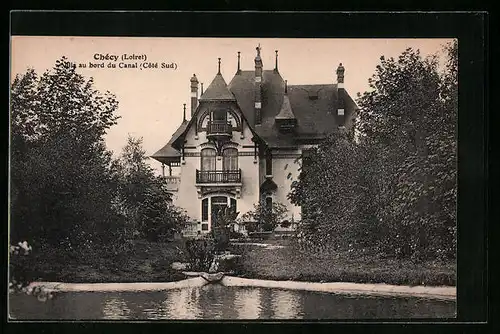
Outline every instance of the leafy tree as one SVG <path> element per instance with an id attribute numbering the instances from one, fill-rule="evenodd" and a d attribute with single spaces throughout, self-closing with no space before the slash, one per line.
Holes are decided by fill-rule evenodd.
<path id="1" fill-rule="evenodd" d="M 240 220 L 248 225 L 249 222 L 255 222 L 257 230 L 262 231 L 271 231 L 275 229 L 284 219 L 287 211 L 286 206 L 281 203 L 272 202 L 272 206 L 268 206 L 262 199 L 258 204 L 254 204 L 254 208 L 241 216 Z"/>
<path id="2" fill-rule="evenodd" d="M 289 196 L 292 203 L 302 206 L 303 210 L 302 217 L 299 229 L 304 240 L 313 246 L 320 246 L 326 248 L 345 248 L 356 240 L 356 234 L 360 228 L 357 224 L 359 215 L 358 204 L 365 188 L 360 182 L 360 174 L 358 173 L 359 157 L 356 145 L 347 132 L 341 130 L 329 136 L 321 145 L 309 152 L 307 159 L 302 165 L 299 180 L 292 183 L 292 189 Z"/>
<path id="3" fill-rule="evenodd" d="M 400 256 L 416 258 L 454 256 L 453 241 L 456 221 L 450 211 L 455 211 L 454 199 L 456 195 L 456 153 L 455 126 L 457 105 L 453 92 L 456 88 L 456 73 L 450 65 L 445 76 L 439 73 L 437 58 L 433 57 L 423 59 L 417 50 L 407 49 L 397 60 L 381 58 L 381 62 L 369 83 L 373 91 L 364 93 L 357 101 L 361 108 L 359 123 L 363 135 L 362 144 L 380 150 L 378 162 L 381 168 L 378 174 L 387 186 L 380 189 L 382 201 L 377 216 L 386 226 L 387 236 L 384 251 Z M 452 45 L 449 49 L 450 61 L 455 53 Z"/>
<path id="4" fill-rule="evenodd" d="M 118 159 L 113 163 L 117 176 L 120 181 L 119 191 L 115 202 L 120 211 L 127 217 L 127 223 L 128 231 L 133 235 L 144 237 L 151 241 L 166 240 L 184 227 L 188 220 L 187 215 L 171 203 L 171 195 L 168 191 L 165 177 L 155 175 L 154 170 L 147 163 L 147 157 L 142 146 L 142 138 L 134 138 L 129 136 L 127 143 Z"/>
<path id="5" fill-rule="evenodd" d="M 397 59 L 381 57 L 381 61 L 369 82 L 372 90 L 359 96 L 358 104 L 361 108 L 356 126 L 360 134 L 358 141 L 352 141 L 350 135 L 341 130 L 331 136 L 304 158 L 299 179 L 293 183 L 289 197 L 292 202 L 302 206 L 302 221 L 299 227 L 301 240 L 310 245 L 333 248 L 370 249 L 390 255 L 416 259 L 454 257 L 456 244 L 456 147 L 455 126 L 457 110 L 457 43 L 447 46 L 449 62 L 444 73 L 440 73 L 437 58 L 433 56 L 423 59 L 418 50 L 407 49 Z"/>
<path id="6" fill-rule="evenodd" d="M 39 76 L 31 69 L 14 79 L 11 86 L 11 190 L 11 238 L 17 240 L 28 239 L 34 244 L 47 244 L 58 247 L 62 245 L 71 249 L 78 247 L 92 249 L 94 243 L 108 245 L 113 242 L 113 236 L 107 232 L 112 225 L 119 224 L 120 218 L 110 209 L 116 183 L 110 170 L 111 154 L 106 150 L 103 138 L 106 132 L 119 118 L 113 115 L 119 104 L 112 93 L 103 94 L 95 90 L 92 78 L 87 79 L 76 72 L 75 66 L 64 57 L 56 61 L 54 68 Z"/>

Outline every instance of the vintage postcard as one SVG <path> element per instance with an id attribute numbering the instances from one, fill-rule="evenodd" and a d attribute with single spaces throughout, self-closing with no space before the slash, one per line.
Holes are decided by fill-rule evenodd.
<path id="1" fill-rule="evenodd" d="M 60 36 L 11 36 L 10 117 L 10 204 L 9 320 L 98 320 L 221 319 L 353 320 L 372 319 L 454 319 L 456 315 L 457 175 L 458 39 L 448 38 L 378 39 L 122 37 Z"/>

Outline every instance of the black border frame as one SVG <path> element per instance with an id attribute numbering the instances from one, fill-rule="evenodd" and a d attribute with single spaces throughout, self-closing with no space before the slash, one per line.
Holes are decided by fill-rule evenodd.
<path id="1" fill-rule="evenodd" d="M 458 229 L 457 319 L 452 323 L 480 323 L 488 320 L 487 221 L 487 195 L 486 134 L 487 106 L 486 75 L 487 63 L 488 17 L 485 12 L 397 12 L 352 12 L 348 13 L 332 12 L 156 12 L 65 11 L 13 11 L 10 16 L 10 35 L 113 36 L 217 37 L 350 38 L 412 38 L 455 37 L 459 39 L 459 125 L 458 166 L 459 170 L 458 191 Z M 195 328 L 220 332 L 221 328 L 213 325 L 225 323 L 224 329 L 240 330 L 247 329 L 260 330 L 264 327 L 275 326 L 276 322 L 228 322 L 224 321 L 162 322 L 155 323 L 135 323 L 125 322 L 117 325 L 122 329 L 128 325 L 135 332 L 162 330 L 157 325 L 166 323 L 174 325 L 172 329 Z M 78 331 L 109 332 L 111 323 L 46 323 L 9 324 L 9 334 L 23 331 L 46 332 Z M 281 321 L 280 329 L 304 330 L 303 323 L 312 331 L 330 331 L 328 323 L 350 331 L 362 329 L 360 323 L 345 324 L 337 322 L 304 322 L 299 325 Z M 445 323 L 435 326 L 412 321 L 418 332 L 428 331 L 436 328 L 440 332 L 448 330 Z M 378 329 L 385 330 L 404 327 L 408 330 L 406 322 L 391 322 L 391 324 L 382 324 Z M 441 323 L 434 318 L 431 323 Z M 8 232 L 5 224 L 3 232 Z"/>

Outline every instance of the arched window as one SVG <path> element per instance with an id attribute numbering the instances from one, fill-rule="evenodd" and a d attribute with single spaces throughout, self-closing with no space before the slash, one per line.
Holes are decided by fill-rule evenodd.
<path id="1" fill-rule="evenodd" d="M 216 166 L 216 151 L 213 149 L 209 148 L 205 148 L 201 150 L 201 170 L 204 171 L 214 171 Z"/>
<path id="2" fill-rule="evenodd" d="M 223 152 L 223 170 L 233 171 L 238 170 L 238 150 L 235 148 L 225 148 Z"/>

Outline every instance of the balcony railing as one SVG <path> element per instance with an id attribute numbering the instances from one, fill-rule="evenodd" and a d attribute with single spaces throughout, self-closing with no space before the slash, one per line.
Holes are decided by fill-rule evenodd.
<path id="1" fill-rule="evenodd" d="M 214 171 L 204 171 L 196 170 L 196 183 L 200 184 L 207 183 L 241 183 L 241 169 L 236 170 L 232 170 Z"/>
<path id="2" fill-rule="evenodd" d="M 180 181 L 180 176 L 165 176 L 165 178 L 167 185 L 167 189 L 171 191 L 177 191 L 179 187 Z"/>
<path id="3" fill-rule="evenodd" d="M 225 122 L 209 121 L 207 125 L 207 135 L 231 135 L 232 133 L 232 126 L 231 122 Z"/>

